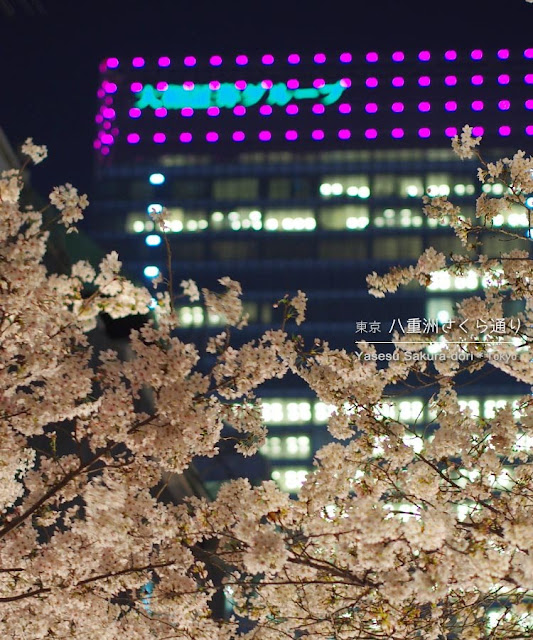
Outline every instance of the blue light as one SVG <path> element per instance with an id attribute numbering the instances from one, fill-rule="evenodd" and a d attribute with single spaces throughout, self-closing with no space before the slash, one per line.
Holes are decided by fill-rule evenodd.
<path id="1" fill-rule="evenodd" d="M 143 272 L 146 278 L 154 278 L 158 276 L 160 272 L 158 267 L 156 266 L 150 265 L 145 267 Z"/>
<path id="2" fill-rule="evenodd" d="M 533 195 L 528 197 L 527 197 L 525 201 L 525 206 L 529 209 L 533 209 Z"/>
<path id="3" fill-rule="evenodd" d="M 159 246 L 161 243 L 161 238 L 160 236 L 155 234 L 151 234 L 151 235 L 146 236 L 145 241 L 146 245 L 151 246 Z"/>
<path id="4" fill-rule="evenodd" d="M 159 214 L 157 213 L 162 213 L 163 209 L 162 205 L 158 203 L 152 203 L 147 206 L 147 212 L 148 214 L 152 213 Z"/>
<path id="5" fill-rule="evenodd" d="M 148 305 L 150 309 L 154 309 L 158 306 L 158 302 L 157 299 L 152 297 L 149 305 Z"/>
<path id="6" fill-rule="evenodd" d="M 163 174 L 159 173 L 152 173 L 149 178 L 149 182 L 153 185 L 160 185 L 164 183 L 165 181 L 165 177 Z"/>

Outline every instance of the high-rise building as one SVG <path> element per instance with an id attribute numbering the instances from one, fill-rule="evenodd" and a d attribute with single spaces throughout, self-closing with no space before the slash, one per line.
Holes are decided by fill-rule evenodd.
<path id="1" fill-rule="evenodd" d="M 438 272 L 427 289 L 408 287 L 391 299 L 377 300 L 368 296 L 365 277 L 370 272 L 414 261 L 429 245 L 449 255 L 461 248 L 449 229 L 422 215 L 422 195 L 448 195 L 470 215 L 481 192 L 476 176 L 477 161 L 460 161 L 450 150 L 450 140 L 467 122 L 484 140 L 481 153 L 491 160 L 525 147 L 533 138 L 533 49 L 468 50 L 277 53 L 120 59 L 109 58 L 102 62 L 95 146 L 98 201 L 88 222 L 92 235 L 107 249 L 117 249 L 128 273 L 147 282 L 166 267 L 161 234 L 155 229 L 147 212 L 168 208 L 173 269 L 178 280 L 192 278 L 202 286 L 215 287 L 218 278 L 227 274 L 242 283 L 251 326 L 242 332 L 243 341 L 276 322 L 275 301 L 302 288 L 309 295 L 308 320 L 302 330 L 304 337 L 324 336 L 334 346 L 352 348 L 358 339 L 388 341 L 394 322 L 436 320 L 441 326 L 453 317 L 455 301 L 484 287 L 473 272 L 456 278 Z M 270 460 L 272 476 L 286 489 L 294 492 L 309 468 L 313 452 L 327 440 L 328 406 L 304 393 L 295 381 L 271 387 L 264 398 L 265 420 L 272 428 L 264 451 Z M 488 418 L 501 403 L 525 390 L 520 384 L 504 387 L 496 376 L 493 383 L 470 384 L 462 402 Z M 206 316 L 201 306 L 185 304 L 178 309 L 182 327 L 198 340 L 220 327 L 224 319 Z M 405 420 L 422 424 L 430 419 L 425 393 L 394 401 L 391 410 Z M 528 215 L 518 209 L 498 215 L 493 224 L 528 234 Z M 488 233 L 483 237 L 485 252 L 494 255 L 513 246 Z M 499 197 L 505 187 L 495 183 L 488 193 Z"/>

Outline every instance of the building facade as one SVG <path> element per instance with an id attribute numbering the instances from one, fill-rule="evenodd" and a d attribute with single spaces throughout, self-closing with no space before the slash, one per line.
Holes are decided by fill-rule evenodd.
<path id="1" fill-rule="evenodd" d="M 449 255 L 460 248 L 451 231 L 422 215 L 422 195 L 448 195 L 469 214 L 481 192 L 476 177 L 477 162 L 461 161 L 450 151 L 450 139 L 468 122 L 484 138 L 482 153 L 491 160 L 527 147 L 533 137 L 533 50 L 392 51 L 265 54 L 222 56 L 107 59 L 101 63 L 95 148 L 98 199 L 88 222 L 90 233 L 105 248 L 118 250 L 127 273 L 147 283 L 166 265 L 161 237 L 147 213 L 165 207 L 169 210 L 173 270 L 179 280 L 193 278 L 200 286 L 217 287 L 217 279 L 227 274 L 242 283 L 250 325 L 240 336 L 243 341 L 278 322 L 273 302 L 300 289 L 309 295 L 308 321 L 303 328 L 304 338 L 323 337 L 336 347 L 353 348 L 357 339 L 388 341 L 394 323 L 415 319 L 445 323 L 454 315 L 454 302 L 484 287 L 474 274 L 454 278 L 436 273 L 429 288 L 408 287 L 390 299 L 376 300 L 367 294 L 366 274 L 413 261 L 430 245 Z M 313 452 L 329 439 L 325 428 L 330 408 L 287 381 L 265 391 L 263 416 L 272 429 L 264 452 L 269 459 L 271 475 L 288 491 L 295 492 L 311 465 Z M 525 391 L 520 385 L 503 387 L 496 374 L 492 383 L 470 384 L 462 402 L 487 418 L 505 400 Z M 221 327 L 223 318 L 207 317 L 202 307 L 188 304 L 178 308 L 184 334 L 199 342 Z M 427 393 L 392 401 L 391 412 L 421 426 L 429 420 Z M 514 209 L 497 217 L 495 224 L 528 233 L 528 215 Z M 485 235 L 485 252 L 496 256 L 503 248 L 496 236 Z M 490 195 L 501 196 L 504 187 L 493 184 Z"/>

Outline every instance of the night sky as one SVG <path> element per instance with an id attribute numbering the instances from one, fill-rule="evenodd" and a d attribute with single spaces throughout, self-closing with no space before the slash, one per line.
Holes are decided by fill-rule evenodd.
<path id="1" fill-rule="evenodd" d="M 441 2 L 423 0 L 353 0 L 346 2 L 303 0 L 232 2 L 165 0 L 138 1 L 134 0 L 0 0 L 0 49 L 2 62 L 0 102 L 0 124 L 15 147 L 29 136 L 49 147 L 50 159 L 33 172 L 34 185 L 45 193 L 54 184 L 70 181 L 90 193 L 98 62 L 105 57 L 201 54 L 278 51 L 299 53 L 345 49 L 353 51 L 429 48 L 533 46 L 533 6 L 522 0 L 485 1 L 481 0 L 448 0 Z"/>

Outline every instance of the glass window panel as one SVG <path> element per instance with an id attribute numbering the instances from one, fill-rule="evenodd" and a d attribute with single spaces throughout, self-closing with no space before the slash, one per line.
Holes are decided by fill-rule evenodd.
<path id="1" fill-rule="evenodd" d="M 361 238 L 350 237 L 352 238 L 332 239 L 321 240 L 318 245 L 318 255 L 320 259 L 343 260 L 355 260 L 366 259 L 368 256 L 368 240 Z"/>
<path id="2" fill-rule="evenodd" d="M 336 206 L 324 207 L 320 209 L 320 224 L 322 229 L 341 230 L 363 230 L 369 223 L 369 208 L 364 205 L 342 205 Z"/>
<path id="3" fill-rule="evenodd" d="M 397 235 L 395 236 L 386 236 L 373 239 L 373 257 L 376 259 L 384 259 L 388 260 L 397 259 L 411 259 L 419 257 L 423 249 L 421 236 L 403 236 Z"/>
<path id="4" fill-rule="evenodd" d="M 259 180 L 256 178 L 235 178 L 231 179 L 218 179 L 213 182 L 213 197 L 216 199 L 248 199 L 257 198 L 259 194 Z"/>

